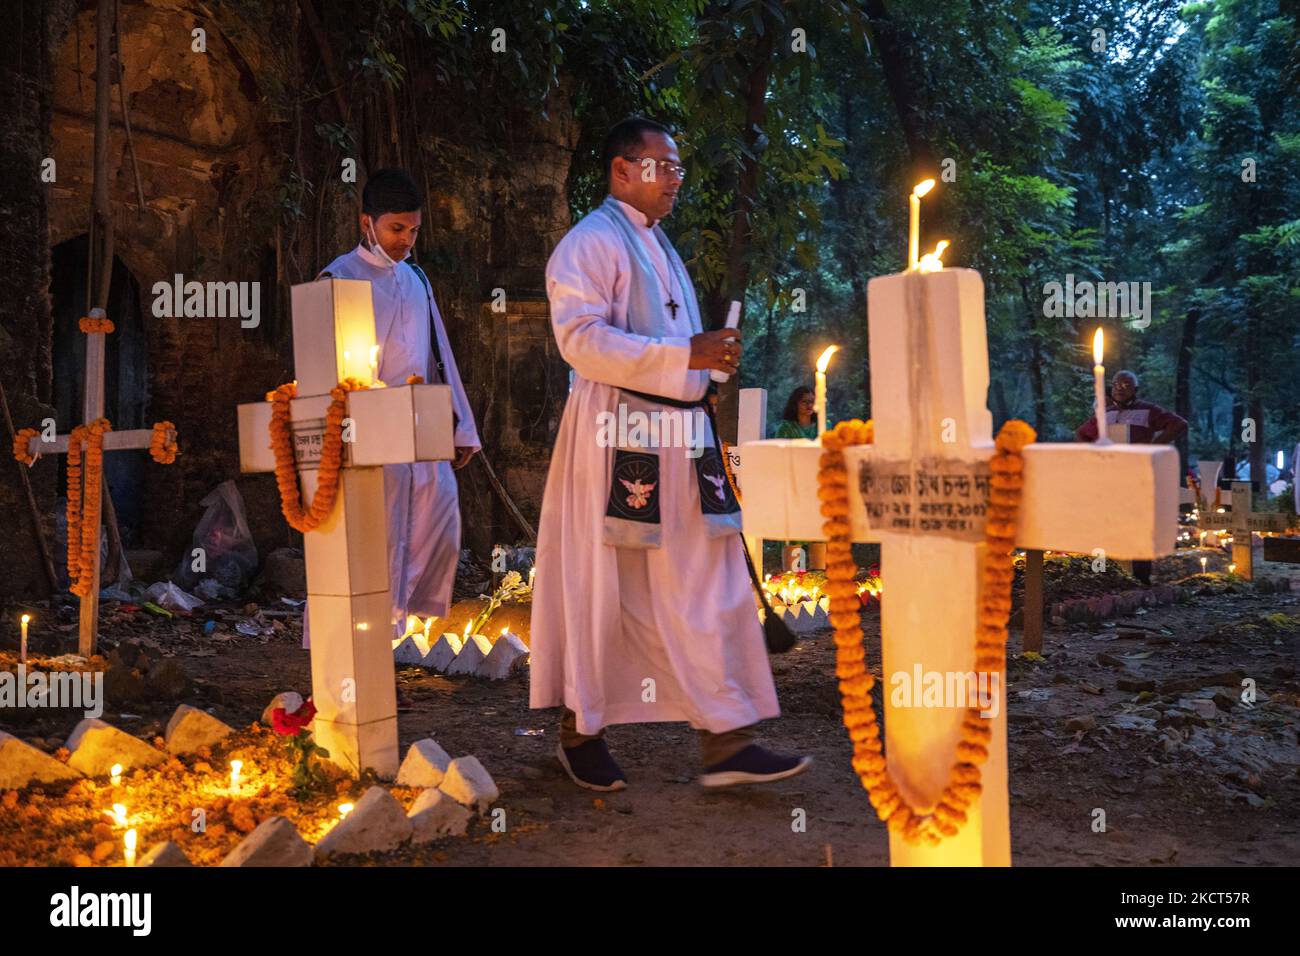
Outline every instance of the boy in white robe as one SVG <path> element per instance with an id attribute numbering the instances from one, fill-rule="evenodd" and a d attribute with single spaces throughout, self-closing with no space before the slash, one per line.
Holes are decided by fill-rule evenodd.
<path id="1" fill-rule="evenodd" d="M 776 755 L 755 743 L 753 725 L 780 713 L 739 533 L 739 507 L 725 480 L 710 426 L 698 406 L 707 393 L 710 369 L 736 373 L 741 350 L 736 330 L 703 332 L 694 290 L 679 257 L 656 223 L 671 212 L 684 174 L 675 144 L 664 126 L 636 117 L 614 126 L 603 150 L 611 196 L 570 231 L 555 249 L 546 270 L 552 324 L 561 353 L 576 373 L 557 438 L 542 504 L 532 611 L 530 704 L 534 708 L 565 706 L 557 756 L 575 784 L 593 790 L 622 790 L 627 780 L 603 740 L 603 727 L 617 723 L 686 721 L 700 733 L 704 787 L 779 780 L 805 771 L 811 758 Z M 621 404 L 629 412 L 691 415 L 694 433 L 689 442 L 627 440 L 611 449 L 600 424 L 616 417 Z"/>
<path id="2" fill-rule="evenodd" d="M 359 221 L 362 240 L 355 249 L 333 260 L 320 275 L 371 281 L 379 360 L 378 378 L 391 385 L 405 384 L 410 375 L 419 375 L 425 382 L 451 384 L 455 422 L 455 460 L 388 465 L 384 468 L 389 570 L 394 638 L 402 634 L 407 616 L 445 616 L 449 610 L 452 586 L 460 552 L 461 524 L 455 470 L 462 468 L 481 447 L 474 419 L 427 276 L 408 258 L 422 223 L 420 192 L 411 177 L 401 169 L 384 169 L 373 172 L 363 190 L 363 209 Z M 436 349 L 430 331 L 436 329 Z"/>

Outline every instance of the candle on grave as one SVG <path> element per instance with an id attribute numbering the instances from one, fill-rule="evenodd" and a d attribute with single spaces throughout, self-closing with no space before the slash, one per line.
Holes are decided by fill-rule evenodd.
<path id="1" fill-rule="evenodd" d="M 121 784 L 122 773 L 123 769 L 121 763 L 113 764 L 110 771 L 110 779 L 112 786 L 116 787 Z"/>
<path id="2" fill-rule="evenodd" d="M 1202 569 L 1202 573 L 1205 573 L 1207 569 L 1207 557 L 1201 557 L 1200 561 Z"/>
<path id="3" fill-rule="evenodd" d="M 1099 327 L 1094 335 L 1093 346 L 1094 368 L 1094 411 L 1098 432 L 1097 444 L 1111 444 L 1107 431 L 1105 371 L 1102 363 L 1104 346 L 1103 330 Z"/>
<path id="4" fill-rule="evenodd" d="M 230 787 L 231 791 L 238 791 L 240 784 L 240 776 L 243 764 L 241 760 L 230 760 Z"/>
<path id="5" fill-rule="evenodd" d="M 936 182 L 932 179 L 926 179 L 916 185 L 909 196 L 908 270 L 917 270 L 919 263 L 919 231 L 920 201 L 934 186 Z"/>
<path id="6" fill-rule="evenodd" d="M 528 585 L 530 589 L 532 588 L 534 583 L 536 572 L 536 566 L 530 567 L 529 574 Z"/>
<path id="7" fill-rule="evenodd" d="M 815 393 L 815 412 L 817 424 L 818 439 L 827 428 L 827 393 L 826 370 L 831 357 L 838 350 L 838 346 L 833 345 L 827 347 L 822 353 L 816 364 Z"/>
<path id="8" fill-rule="evenodd" d="M 137 842 L 137 832 L 134 828 L 126 831 L 124 835 L 124 851 L 125 865 L 131 867 L 135 866 Z"/>
<path id="9" fill-rule="evenodd" d="M 112 814 L 114 821 L 117 826 L 126 826 L 128 821 L 125 804 L 115 803 L 112 806 Z"/>
<path id="10" fill-rule="evenodd" d="M 342 803 L 337 807 L 340 821 L 346 818 L 346 817 L 354 808 L 354 804 L 350 803 Z"/>
<path id="11" fill-rule="evenodd" d="M 23 614 L 20 619 L 21 629 L 20 663 L 25 663 L 27 658 L 28 636 L 28 628 L 30 620 L 30 614 Z"/>

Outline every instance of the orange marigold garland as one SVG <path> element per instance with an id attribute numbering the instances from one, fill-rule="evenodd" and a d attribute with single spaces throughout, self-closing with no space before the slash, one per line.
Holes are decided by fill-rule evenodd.
<path id="1" fill-rule="evenodd" d="M 79 321 L 79 327 L 80 331 L 86 334 L 100 333 L 105 334 L 112 334 L 115 330 L 115 326 L 112 320 L 105 317 L 100 316 L 98 317 L 82 317 Z"/>
<path id="2" fill-rule="evenodd" d="M 346 408 L 346 394 L 351 391 L 368 388 L 367 384 L 349 377 L 331 389 L 331 403 L 326 413 L 326 426 L 318 474 L 317 488 L 309 508 L 302 507 L 296 462 L 292 445 L 290 402 L 297 394 L 296 382 L 281 385 L 267 396 L 273 407 L 269 430 L 275 461 L 275 471 L 284 515 L 290 526 L 301 532 L 306 533 L 317 528 L 332 510 L 337 493 L 342 461 L 342 425 Z"/>
<path id="3" fill-rule="evenodd" d="M 93 579 L 94 564 L 99 548 L 98 534 L 100 510 L 102 502 L 103 435 L 111 430 L 111 424 L 105 417 L 75 428 L 69 437 L 68 452 L 67 517 L 67 563 L 72 592 L 83 598 L 90 595 Z M 84 478 L 83 483 L 82 444 L 85 443 Z"/>
<path id="4" fill-rule="evenodd" d="M 176 436 L 176 426 L 169 421 L 154 422 L 149 452 L 153 460 L 161 464 L 170 464 L 174 462 L 179 452 Z"/>
<path id="5" fill-rule="evenodd" d="M 870 695 L 876 679 L 866 668 L 855 581 L 857 567 L 851 556 L 847 470 L 843 448 L 873 442 L 874 422 L 854 420 L 838 424 L 823 435 L 818 487 L 827 544 L 826 576 L 845 724 L 853 744 L 853 765 L 880 819 L 910 843 L 937 843 L 956 834 L 967 819 L 966 809 L 981 794 L 980 766 L 987 759 L 992 730 L 977 708 L 967 708 L 948 783 L 931 813 L 921 814 L 903 798 L 888 770 L 878 721 Z M 1011 556 L 1023 481 L 1022 448 L 1036 439 L 1034 430 L 1022 421 L 1009 421 L 1000 429 L 990 467 L 990 498 L 980 606 L 975 644 L 976 671 L 1001 671 L 1005 664 L 1006 628 L 1010 610 Z"/>
<path id="6" fill-rule="evenodd" d="M 13 455 L 20 462 L 30 466 L 37 460 L 28 450 L 31 439 L 36 437 L 40 434 L 36 428 L 21 428 L 16 434 L 13 441 Z"/>

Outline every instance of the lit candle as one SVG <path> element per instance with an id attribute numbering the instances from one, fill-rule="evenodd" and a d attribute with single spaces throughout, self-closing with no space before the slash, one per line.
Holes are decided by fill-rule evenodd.
<path id="1" fill-rule="evenodd" d="M 27 658 L 28 634 L 28 629 L 30 618 L 30 614 L 23 614 L 20 619 L 21 629 L 20 663 L 25 663 Z"/>
<path id="2" fill-rule="evenodd" d="M 1284 453 L 1282 450 L 1278 450 L 1277 454 L 1276 467 L 1280 473 L 1284 467 Z"/>
<path id="3" fill-rule="evenodd" d="M 125 864 L 132 867 L 135 865 L 137 842 L 137 831 L 134 829 L 128 829 L 124 835 L 124 850 Z"/>
<path id="4" fill-rule="evenodd" d="M 122 769 L 123 771 L 122 765 L 120 763 L 112 765 L 110 773 L 111 783 L 114 787 L 121 785 Z"/>
<path id="5" fill-rule="evenodd" d="M 1104 342 L 1102 329 L 1098 328 L 1094 336 L 1093 346 L 1094 368 L 1094 393 L 1095 415 L 1098 432 L 1097 444 L 1111 444 L 1107 431 L 1105 371 L 1102 363 Z"/>
<path id="6" fill-rule="evenodd" d="M 1207 557 L 1201 557 L 1200 560 L 1203 574 L 1207 569 Z"/>
<path id="7" fill-rule="evenodd" d="M 1229 574 L 1235 574 L 1235 567 L 1236 567 L 1235 563 L 1231 563 L 1228 567 Z"/>
<path id="8" fill-rule="evenodd" d="M 921 257 L 918 263 L 918 270 L 923 273 L 943 271 L 942 255 L 950 244 L 948 240 L 942 240 L 937 243 L 934 251 Z"/>
<path id="9" fill-rule="evenodd" d="M 117 826 L 126 826 L 128 821 L 125 804 L 116 803 L 112 805 L 112 813 L 114 821 Z"/>
<path id="10" fill-rule="evenodd" d="M 343 803 L 338 806 L 338 812 L 340 820 L 345 819 L 348 814 L 354 809 L 354 804 L 350 803 Z"/>
<path id="11" fill-rule="evenodd" d="M 815 411 L 817 423 L 818 440 L 827 427 L 827 401 L 826 370 L 831 357 L 838 350 L 838 346 L 833 345 L 827 347 L 816 362 L 815 395 Z"/>
<path id="12" fill-rule="evenodd" d="M 378 356 L 379 354 L 379 345 L 374 345 L 370 347 L 369 362 L 371 380 L 372 384 L 377 383 L 379 378 L 378 370 L 379 366 Z"/>
<path id="13" fill-rule="evenodd" d="M 920 199 L 924 196 L 934 187 L 935 183 L 934 179 L 926 179 L 916 185 L 909 196 L 908 270 L 917 270 L 919 263 L 919 233 Z"/>
<path id="14" fill-rule="evenodd" d="M 230 760 L 230 790 L 237 791 L 240 785 L 240 776 L 243 764 L 241 760 Z"/>
<path id="15" fill-rule="evenodd" d="M 528 585 L 530 589 L 533 586 L 536 573 L 536 566 L 532 566 L 529 571 Z"/>

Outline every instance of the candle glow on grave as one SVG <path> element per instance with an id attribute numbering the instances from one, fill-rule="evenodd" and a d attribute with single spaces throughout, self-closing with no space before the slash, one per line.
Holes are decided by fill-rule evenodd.
<path id="1" fill-rule="evenodd" d="M 128 829 L 124 835 L 124 857 L 126 866 L 135 866 L 137 843 L 137 831 L 134 829 Z"/>
<path id="2" fill-rule="evenodd" d="M 237 792 L 240 786 L 240 778 L 243 764 L 242 760 L 230 760 L 230 791 Z"/>
<path id="3" fill-rule="evenodd" d="M 919 266 L 919 234 L 920 200 L 934 188 L 935 180 L 931 178 L 916 184 L 909 196 L 908 266 L 908 270 L 917 270 Z"/>
<path id="4" fill-rule="evenodd" d="M 830 345 L 822 352 L 816 363 L 815 396 L 815 412 L 817 424 L 818 440 L 825 431 L 827 426 L 827 383 L 826 374 L 828 365 L 831 358 L 840 348 L 836 345 Z"/>
<path id="5" fill-rule="evenodd" d="M 23 614 L 20 619 L 21 629 L 20 663 L 25 663 L 27 658 L 28 634 L 28 626 L 31 619 L 30 614 Z"/>
<path id="6" fill-rule="evenodd" d="M 110 783 L 115 787 L 121 784 L 122 773 L 123 769 L 121 763 L 113 764 L 110 771 Z"/>
<path id="7" fill-rule="evenodd" d="M 1093 343 L 1094 369 L 1094 414 L 1098 432 L 1098 437 L 1095 444 L 1102 445 L 1110 444 L 1111 440 L 1107 433 L 1105 371 L 1103 363 L 1104 339 L 1103 330 L 1099 327 L 1095 333 Z"/>

